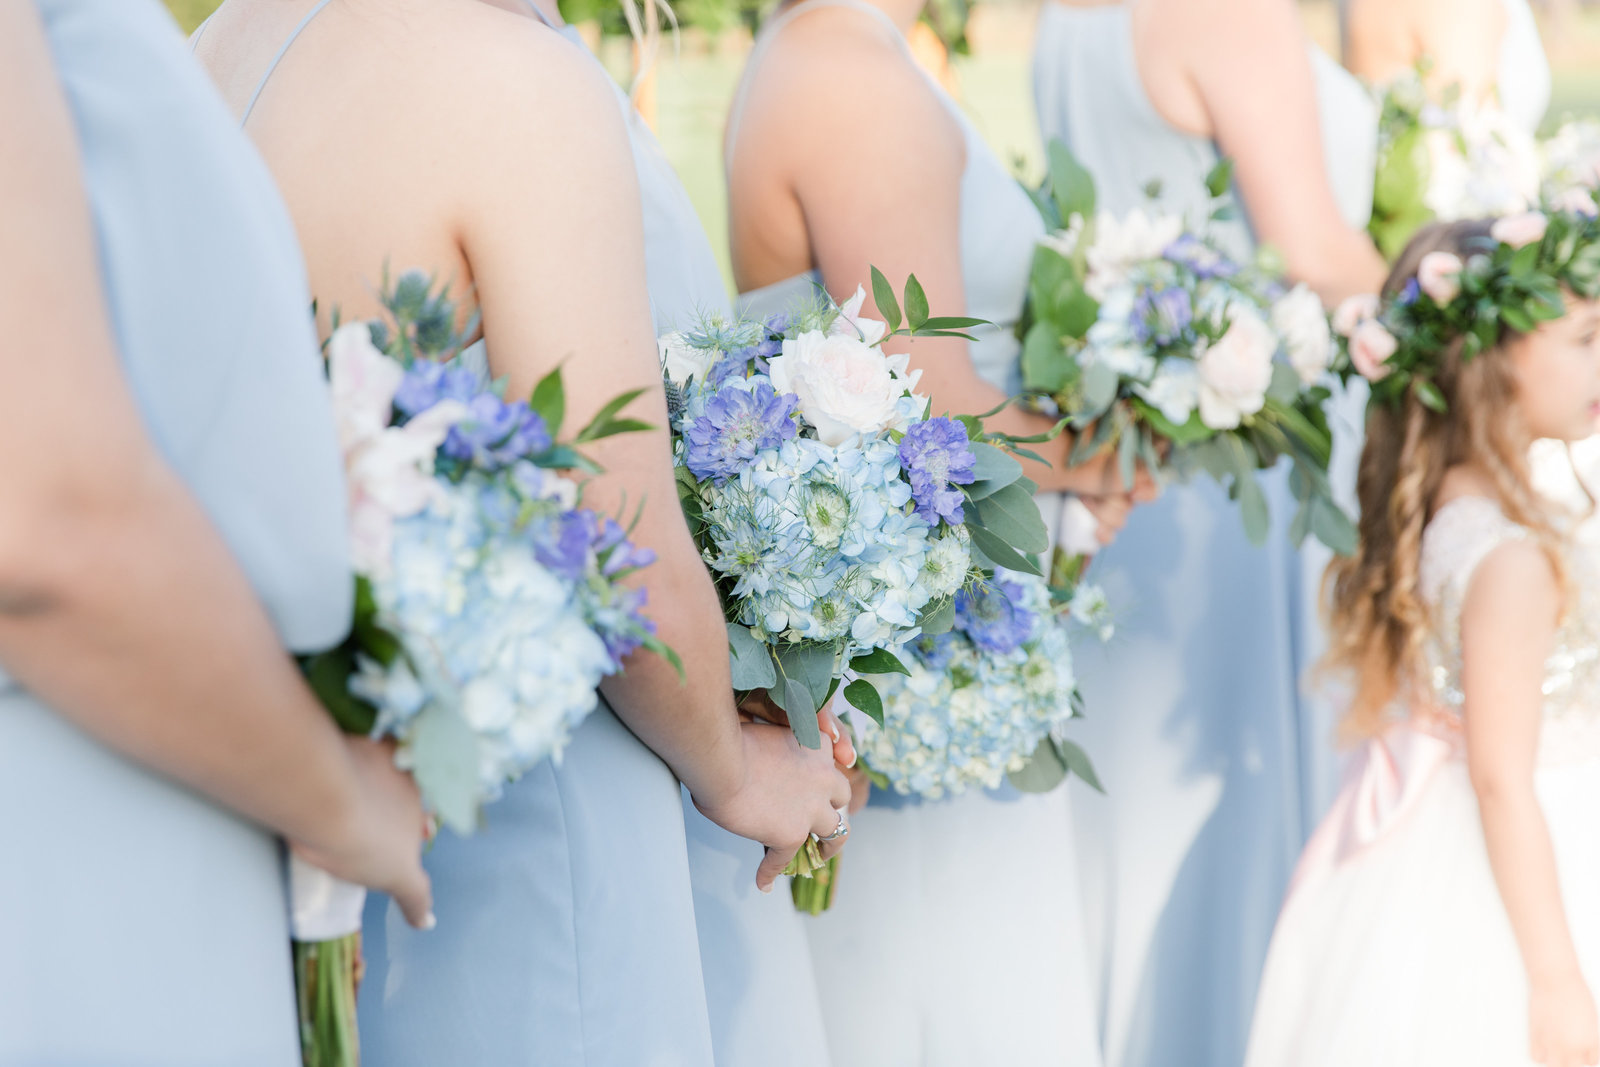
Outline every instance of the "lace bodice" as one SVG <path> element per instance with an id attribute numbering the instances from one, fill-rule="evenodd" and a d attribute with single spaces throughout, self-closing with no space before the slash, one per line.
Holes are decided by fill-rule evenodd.
<path id="1" fill-rule="evenodd" d="M 1462 497 L 1448 503 L 1434 516 L 1424 535 L 1419 576 L 1422 595 L 1433 615 L 1433 628 L 1426 645 L 1433 695 L 1441 711 L 1458 719 L 1464 706 L 1460 628 L 1462 610 L 1475 570 L 1493 549 L 1510 541 L 1531 538 L 1530 532 L 1507 519 L 1494 502 L 1480 497 Z M 1570 551 L 1567 558 L 1570 595 L 1575 598 L 1557 631 L 1554 649 L 1546 662 L 1543 686 L 1544 702 L 1539 761 L 1543 765 L 1600 757 L 1600 584 L 1600 572 L 1593 551 Z M 1585 544 L 1593 531 L 1580 530 L 1577 544 Z"/>

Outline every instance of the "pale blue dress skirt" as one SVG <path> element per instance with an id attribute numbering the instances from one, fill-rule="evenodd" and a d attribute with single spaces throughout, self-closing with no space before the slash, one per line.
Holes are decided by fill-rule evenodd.
<path id="1" fill-rule="evenodd" d="M 178 30 L 156 0 L 35 0 L 76 129 L 106 297 L 121 365 L 148 431 L 167 461 L 216 524 L 291 649 L 321 648 L 340 639 L 351 609 L 341 468 L 293 230 L 264 168 L 183 46 Z M 0 1065 L 7 1067 L 292 1067 L 299 1063 L 281 846 L 270 834 L 106 749 L 0 675 L 0 808 L 9 814 L 0 872 Z"/>

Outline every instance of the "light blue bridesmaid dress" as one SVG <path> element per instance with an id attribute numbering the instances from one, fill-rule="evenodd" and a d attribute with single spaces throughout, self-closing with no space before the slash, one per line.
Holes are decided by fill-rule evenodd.
<path id="1" fill-rule="evenodd" d="M 364 1054 L 374 1067 L 440 1067 L 444 1064 L 612 1067 L 709 1067 L 713 1059 L 678 783 L 666 765 L 634 736 L 603 701 L 576 733 L 559 766 L 546 762 L 513 785 L 485 812 L 485 827 L 470 839 L 443 834 L 425 859 L 434 887 L 438 928 L 426 934 L 410 929 L 390 900 L 370 897 L 363 924 L 369 969 L 359 998 Z M 619 104 L 625 111 L 642 188 L 648 281 L 656 326 L 691 325 L 699 314 L 728 308 L 715 260 L 683 191 L 643 122 L 619 89 Z M 464 357 L 489 364 L 482 342 Z"/>
<path id="2" fill-rule="evenodd" d="M 154 443 L 222 534 L 290 650 L 320 649 L 340 640 L 351 611 L 341 460 L 308 307 L 307 287 L 292 227 L 264 167 L 184 48 L 179 32 L 156 0 L 35 0 L 76 129 L 107 303 L 123 372 Z M 7 1067 L 133 1065 L 172 1067 L 292 1067 L 299 1063 L 281 847 L 270 833 L 106 749 L 0 674 L 0 809 L 10 813 L 0 871 L 0 1063 Z"/>
<path id="3" fill-rule="evenodd" d="M 1093 1066 L 1099 1064 L 1071 838 L 1071 787 L 1025 796 L 1009 786 L 921 804 L 874 790 L 870 804 L 853 818 L 851 844 L 841 855 L 837 897 L 830 911 L 806 924 L 832 1061 L 838 1067 L 968 1067 L 992 1064 Z M 963 131 L 967 158 L 960 191 L 960 252 L 967 313 L 1001 325 L 978 330 L 968 353 L 980 376 L 1009 395 L 1020 391 L 1019 346 L 1011 331 L 1024 303 L 1034 247 L 1044 230 L 1036 208 L 952 99 L 928 79 Z M 905 38 L 882 10 L 858 0 L 808 0 L 769 20 L 757 41 L 747 69 L 757 67 L 768 44 L 793 20 L 821 7 L 854 9 L 904 46 Z M 813 271 L 741 295 L 741 308 L 762 315 L 785 311 L 814 295 L 821 276 Z M 1061 496 L 1047 493 L 1040 501 L 1052 525 L 1059 515 Z M 741 117 L 742 90 L 729 120 L 730 158 Z M 766 1062 L 755 1058 L 729 1062 L 732 1067 Z"/>
<path id="4" fill-rule="evenodd" d="M 1282 469 L 1265 478 L 1275 524 L 1266 545 L 1254 547 L 1245 536 L 1236 506 L 1203 474 L 1187 486 L 1169 486 L 1159 502 L 1136 509 L 1118 540 L 1095 560 L 1091 572 L 1118 612 L 1118 635 L 1106 650 L 1084 649 L 1079 658 L 1081 688 L 1090 714 L 1081 732 L 1109 793 L 1078 805 L 1084 898 L 1101 989 L 1100 1028 L 1110 1067 L 1183 1067 L 1240 1063 L 1267 944 L 1293 862 L 1336 784 L 1329 705 L 1304 695 L 1299 680 L 1321 651 L 1314 591 L 1328 555 L 1315 545 L 1295 552 L 1285 535 L 1293 505 Z M 1100 208 L 1122 213 L 1147 204 L 1143 190 L 1153 179 L 1161 183 L 1160 209 L 1197 215 L 1206 209 L 1203 179 L 1219 158 L 1214 143 L 1175 131 L 1149 102 L 1138 73 L 1129 8 L 1119 5 L 1079 8 L 1046 3 L 1037 30 L 1034 83 L 1043 136 L 1062 139 L 1097 179 Z M 1354 80 L 1318 51 L 1313 58 L 1328 175 L 1344 221 L 1361 227 L 1369 215 L 1377 120 L 1370 101 Z M 1334 411 L 1337 482 L 1351 489 L 1364 399 L 1358 391 L 1341 398 Z M 1255 245 L 1246 220 L 1224 225 L 1223 238 L 1235 254 L 1249 255 Z"/>

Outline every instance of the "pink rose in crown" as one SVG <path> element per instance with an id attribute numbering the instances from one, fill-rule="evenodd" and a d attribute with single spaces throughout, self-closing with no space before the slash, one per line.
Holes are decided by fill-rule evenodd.
<path id="1" fill-rule="evenodd" d="M 1506 216 L 1496 220 L 1491 229 L 1491 238 L 1517 249 L 1543 239 L 1548 225 L 1547 217 L 1541 212 L 1531 211 Z"/>
<path id="2" fill-rule="evenodd" d="M 1418 267 L 1417 278 L 1420 290 L 1441 306 L 1449 304 L 1461 291 L 1460 277 L 1463 269 L 1463 263 L 1459 257 L 1449 252 L 1435 251 L 1424 256 Z"/>
<path id="3" fill-rule="evenodd" d="M 1356 370 L 1364 377 L 1373 382 L 1381 381 L 1391 371 L 1386 365 L 1398 348 L 1397 340 L 1377 319 L 1373 318 L 1360 322 L 1350 338 L 1350 355 Z"/>
<path id="4" fill-rule="evenodd" d="M 1380 308 L 1379 298 L 1374 294 L 1364 293 L 1349 297 L 1342 301 L 1332 316 L 1332 324 L 1334 332 L 1343 337 L 1350 338 L 1362 322 L 1376 317 Z"/>

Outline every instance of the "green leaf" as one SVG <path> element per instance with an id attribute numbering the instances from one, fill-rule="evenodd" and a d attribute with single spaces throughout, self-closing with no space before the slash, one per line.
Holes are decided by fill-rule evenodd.
<path id="1" fill-rule="evenodd" d="M 1048 162 L 1051 190 L 1064 223 L 1073 213 L 1082 216 L 1086 221 L 1093 218 L 1096 205 L 1096 189 L 1091 175 L 1060 140 L 1052 139 L 1048 147 Z"/>
<path id="2" fill-rule="evenodd" d="M 1290 526 L 1289 535 L 1291 543 L 1297 548 L 1301 547 L 1310 532 L 1313 512 L 1313 507 L 1310 501 L 1303 501 L 1297 507 Z"/>
<path id="3" fill-rule="evenodd" d="M 543 419 L 552 438 L 558 437 L 565 413 L 565 396 L 561 373 L 561 369 L 558 365 L 537 383 L 530 399 L 530 407 Z"/>
<path id="4" fill-rule="evenodd" d="M 1024 766 L 1019 770 L 1008 773 L 1007 778 L 1015 788 L 1024 793 L 1044 793 L 1052 791 L 1064 781 L 1068 774 L 1068 767 L 1057 751 L 1053 742 L 1047 737 L 1041 741 Z"/>
<path id="5" fill-rule="evenodd" d="M 1098 319 L 1100 304 L 1074 279 L 1059 300 L 1054 318 L 1065 335 L 1076 338 L 1083 338 Z"/>
<path id="6" fill-rule="evenodd" d="M 1118 453 L 1119 469 L 1124 489 L 1131 491 L 1135 483 L 1139 453 L 1139 434 L 1131 428 L 1123 433 L 1119 445 Z"/>
<path id="7" fill-rule="evenodd" d="M 644 388 L 625 392 L 614 398 L 601 408 L 578 435 L 576 440 L 580 443 L 623 431 L 613 430 L 608 433 L 598 432 L 600 428 L 612 422 L 621 410 L 644 393 Z M 642 429 L 652 428 L 646 423 L 638 423 Z M 557 431 L 551 430 L 553 436 Z"/>
<path id="8" fill-rule="evenodd" d="M 1322 543 L 1335 553 L 1342 556 L 1354 556 L 1358 546 L 1358 531 L 1350 517 L 1328 497 L 1317 497 L 1309 502 L 1311 531 Z"/>
<path id="9" fill-rule="evenodd" d="M 1433 382 L 1422 378 L 1413 378 L 1412 383 L 1412 388 L 1419 402 L 1432 411 L 1439 414 L 1445 414 L 1447 410 L 1447 403 L 1442 393 Z"/>
<path id="10" fill-rule="evenodd" d="M 1038 506 L 1032 495 L 1019 485 L 1013 484 L 973 503 L 977 514 L 977 523 L 968 522 L 968 526 L 979 526 L 1003 539 L 1011 546 L 1023 552 L 1043 553 L 1049 549 L 1049 536 Z"/>
<path id="11" fill-rule="evenodd" d="M 947 597 L 925 606 L 916 623 L 925 634 L 934 635 L 949 632 L 953 627 L 955 619 L 954 599 Z"/>
<path id="12" fill-rule="evenodd" d="M 1058 743 L 1059 753 L 1070 771 L 1092 788 L 1104 795 L 1105 790 L 1094 769 L 1088 756 L 1081 747 L 1070 741 L 1062 741 Z"/>
<path id="13" fill-rule="evenodd" d="M 1282 363 L 1274 363 L 1267 396 L 1285 405 L 1292 405 L 1299 395 L 1302 385 L 1299 375 L 1292 367 Z"/>
<path id="14" fill-rule="evenodd" d="M 797 740 L 803 747 L 814 750 L 821 749 L 821 734 L 816 717 L 819 707 L 808 687 L 800 679 L 782 678 L 779 685 L 768 691 L 769 695 L 774 702 L 785 711 L 792 731 Z"/>
<path id="15" fill-rule="evenodd" d="M 1205 182 L 1207 190 L 1211 198 L 1215 199 L 1224 196 L 1230 189 L 1232 184 L 1233 162 L 1230 158 L 1222 157 L 1206 176 Z"/>
<path id="16" fill-rule="evenodd" d="M 934 330 L 963 330 L 977 327 L 997 325 L 990 321 L 978 318 L 964 317 L 929 317 L 918 328 L 919 332 Z"/>
<path id="17" fill-rule="evenodd" d="M 860 674 L 879 674 L 896 673 L 909 675 L 909 671 L 900 659 L 885 649 L 875 649 L 855 657 L 850 662 L 850 669 Z"/>
<path id="18" fill-rule="evenodd" d="M 967 526 L 975 550 L 994 566 L 1043 577 L 1042 571 L 1032 560 L 1013 549 L 1008 543 L 985 528 L 974 525 L 969 522 Z M 953 624 L 953 602 L 950 616 Z M 926 632 L 945 632 L 930 630 Z"/>
<path id="19" fill-rule="evenodd" d="M 1073 413 L 1081 422 L 1097 418 L 1105 412 L 1115 400 L 1120 382 L 1120 378 L 1116 371 L 1102 363 L 1093 363 L 1083 370 L 1081 408 Z"/>
<path id="20" fill-rule="evenodd" d="M 792 730 L 801 744 L 810 749 L 821 748 L 821 738 L 816 719 L 816 713 L 826 701 L 832 680 L 838 649 L 834 646 L 806 642 L 782 648 L 774 657 L 780 684 L 769 694 L 788 713 Z"/>
<path id="21" fill-rule="evenodd" d="M 898 330 L 902 321 L 901 313 L 892 288 L 882 273 L 874 266 L 870 270 L 874 300 L 890 331 Z"/>
<path id="22" fill-rule="evenodd" d="M 1520 307 L 1508 305 L 1500 309 L 1501 316 L 1508 326 L 1520 333 L 1528 333 L 1533 331 L 1537 325 L 1532 317 Z M 1535 246 L 1529 245 L 1524 248 L 1530 248 Z"/>
<path id="23" fill-rule="evenodd" d="M 748 627 L 728 622 L 727 628 L 730 650 L 730 662 L 733 688 L 743 691 L 773 688 L 777 683 L 778 677 L 770 647 L 755 638 Z"/>
<path id="24" fill-rule="evenodd" d="M 373 706 L 349 692 L 349 680 L 355 670 L 354 655 L 347 645 L 302 659 L 301 666 L 309 686 L 343 732 L 358 735 L 370 734 L 376 722 L 377 714 Z"/>
<path id="25" fill-rule="evenodd" d="M 989 496 L 1022 478 L 1023 472 L 1021 464 L 1002 449 L 982 442 L 974 441 L 970 446 L 975 456 L 974 471 L 975 481 L 964 487 L 968 498 L 974 500 Z"/>
<path id="26" fill-rule="evenodd" d="M 921 330 L 928 322 L 929 310 L 926 294 L 914 274 L 908 276 L 904 294 L 904 303 L 907 322 L 913 331 Z"/>
<path id="27" fill-rule="evenodd" d="M 855 680 L 844 687 L 844 696 L 851 706 L 864 713 L 874 720 L 881 727 L 884 722 L 884 715 L 881 697 L 877 690 L 870 682 L 863 680 Z"/>
<path id="28" fill-rule="evenodd" d="M 1049 321 L 1041 320 L 1034 323 L 1024 338 L 1021 355 L 1021 370 L 1027 390 L 1053 395 L 1061 393 L 1077 376 L 1076 363 L 1064 352 L 1062 341 L 1055 328 Z"/>
<path id="29" fill-rule="evenodd" d="M 412 772 L 428 808 L 447 826 L 460 835 L 470 834 L 477 827 L 479 755 L 476 736 L 471 728 L 455 709 L 433 701 L 413 719 L 410 743 Z"/>
<path id="30" fill-rule="evenodd" d="M 1140 421 L 1145 422 L 1158 437 L 1172 442 L 1174 446 L 1182 448 L 1210 438 L 1215 432 L 1205 425 L 1197 411 L 1181 426 L 1173 423 L 1158 409 L 1135 396 L 1130 402 Z"/>
<path id="31" fill-rule="evenodd" d="M 645 432 L 655 429 L 654 424 L 642 420 L 630 419 L 611 420 L 598 425 L 592 423 L 581 432 L 575 440 L 579 443 L 586 443 L 626 433 Z"/>
<path id="32" fill-rule="evenodd" d="M 1264 493 L 1254 477 L 1249 475 L 1236 478 L 1235 487 L 1247 536 L 1254 545 L 1264 544 L 1270 530 L 1270 519 L 1267 501 Z"/>

